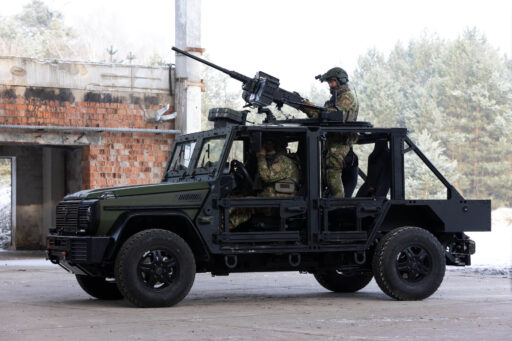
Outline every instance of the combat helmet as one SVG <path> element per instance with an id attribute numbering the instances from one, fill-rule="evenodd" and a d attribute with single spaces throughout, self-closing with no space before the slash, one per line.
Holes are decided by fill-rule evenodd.
<path id="1" fill-rule="evenodd" d="M 338 80 L 337 81 L 339 85 L 347 84 L 348 80 L 348 75 L 346 71 L 340 67 L 335 67 L 330 69 L 325 73 L 321 75 L 316 76 L 315 78 L 320 80 L 321 82 L 328 81 L 332 79 Z"/>

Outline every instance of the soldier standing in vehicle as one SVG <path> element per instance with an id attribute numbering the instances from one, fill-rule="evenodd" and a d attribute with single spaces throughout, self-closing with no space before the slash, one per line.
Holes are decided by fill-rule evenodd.
<path id="1" fill-rule="evenodd" d="M 327 107 L 329 112 L 343 111 L 343 122 L 349 122 L 356 121 L 359 109 L 359 104 L 356 96 L 349 86 L 348 75 L 341 67 L 334 67 L 322 75 L 316 77 L 322 81 L 327 81 L 332 95 L 330 99 L 323 105 Z M 349 152 L 352 144 L 357 140 L 357 136 L 350 134 L 331 134 L 327 139 L 327 147 L 326 164 L 325 162 L 327 183 L 331 197 L 338 198 L 343 198 L 343 186 L 341 178 L 341 174 L 345 158 Z M 309 118 L 318 118 L 319 112 L 315 109 L 305 107 L 300 109 L 307 114 Z M 308 101 L 304 101 L 305 104 L 313 104 Z"/>
<path id="2" fill-rule="evenodd" d="M 299 180 L 299 171 L 295 161 L 288 156 L 286 150 L 286 142 L 276 138 L 271 139 L 266 139 L 260 151 L 256 153 L 258 168 L 258 174 L 263 183 L 263 189 L 256 195 L 259 197 L 294 197 L 297 193 L 297 187 Z M 250 208 L 233 209 L 230 213 L 230 230 L 245 222 L 255 213 L 255 210 Z M 271 215 L 271 210 L 266 209 L 262 209 L 262 213 L 266 215 Z"/>

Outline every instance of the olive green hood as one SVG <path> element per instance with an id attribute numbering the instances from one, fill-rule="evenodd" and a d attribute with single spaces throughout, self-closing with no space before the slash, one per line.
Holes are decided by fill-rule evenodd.
<path id="1" fill-rule="evenodd" d="M 142 185 L 122 186 L 106 188 L 84 190 L 67 195 L 64 199 L 65 200 L 99 199 L 105 196 L 114 197 L 135 196 L 140 195 L 144 195 L 193 190 L 204 189 L 209 188 L 209 184 L 205 182 L 195 182 L 193 183 L 182 183 L 178 184 L 174 183 L 168 183 L 148 184 Z"/>

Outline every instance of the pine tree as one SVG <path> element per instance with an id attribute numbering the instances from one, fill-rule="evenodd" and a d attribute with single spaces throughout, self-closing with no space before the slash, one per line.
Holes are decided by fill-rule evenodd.
<path id="1" fill-rule="evenodd" d="M 499 200 L 503 200 L 501 192 L 504 185 L 493 184 L 497 177 L 501 178 L 508 168 L 509 179 L 511 165 L 502 154 L 506 138 L 503 134 L 505 130 L 512 128 L 511 120 L 505 120 L 505 115 L 510 112 L 512 102 L 511 89 L 511 72 L 507 70 L 505 58 L 489 45 L 484 37 L 474 29 L 467 31 L 457 40 L 448 45 L 444 59 L 444 68 L 439 87 L 447 90 L 443 96 L 439 98 L 439 105 L 445 113 L 445 117 L 451 132 L 454 132 L 457 138 L 453 143 L 447 143 L 447 152 L 459 161 L 459 171 L 464 175 L 465 181 L 460 186 L 466 196 L 475 198 L 480 197 L 493 197 Z M 500 179 L 506 184 L 506 179 Z M 447 135 L 446 142 L 450 142 Z"/>
<path id="2" fill-rule="evenodd" d="M 229 76 L 211 68 L 207 67 L 203 69 L 203 79 L 205 86 L 205 92 L 202 93 L 202 116 L 201 125 L 202 129 L 209 129 L 213 128 L 212 122 L 209 122 L 207 118 L 209 109 L 217 107 L 225 107 L 235 109 L 241 108 L 243 104 L 241 98 L 241 88 L 233 88 Z"/>
<path id="3" fill-rule="evenodd" d="M 438 141 L 444 149 L 445 161 L 453 164 L 456 160 L 458 177 L 453 181 L 457 188 L 468 198 L 493 198 L 495 206 L 512 204 L 512 199 L 508 189 L 512 181 L 512 149 L 509 136 L 512 126 L 511 110 L 512 104 L 512 63 L 494 49 L 476 29 L 466 31 L 455 41 L 444 41 L 433 35 L 426 35 L 410 42 L 406 49 L 398 43 L 387 58 L 376 50 L 371 50 L 360 58 L 355 80 L 361 104 L 360 119 L 373 122 L 377 126 L 401 126 L 409 129 L 413 138 L 420 138 L 427 130 L 430 134 L 431 143 Z M 418 143 L 421 149 L 429 147 Z"/>
<path id="4" fill-rule="evenodd" d="M 406 188 L 405 189 L 406 199 L 446 199 L 447 195 L 446 188 L 428 168 L 418 156 L 411 150 L 404 156 L 404 171 Z M 457 161 L 448 159 L 444 152 L 445 150 L 440 141 L 433 140 L 431 135 L 426 129 L 415 135 L 415 144 L 422 146 L 421 150 L 443 175 L 449 181 L 453 183 L 458 179 L 458 175 L 456 171 Z"/>
<path id="5" fill-rule="evenodd" d="M 34 0 L 23 6 L 21 14 L 6 18 L 0 18 L 0 53 L 4 55 L 12 55 L 27 56 L 39 58 L 77 58 L 75 51 L 80 43 L 75 38 L 71 28 L 65 25 L 63 17 L 61 13 L 57 11 L 51 10 L 40 0 Z"/>

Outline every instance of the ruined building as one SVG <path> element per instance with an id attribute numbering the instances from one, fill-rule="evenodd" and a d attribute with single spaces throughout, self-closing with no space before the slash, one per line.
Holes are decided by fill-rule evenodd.
<path id="1" fill-rule="evenodd" d="M 10 248 L 23 249 L 39 249 L 43 247 L 48 229 L 55 220 L 55 206 L 65 194 L 88 188 L 128 185 L 159 182 L 175 135 L 179 130 L 174 129 L 174 99 L 171 95 L 174 69 L 163 67 L 151 67 L 47 60 L 13 57 L 0 57 L 0 158 L 12 168 L 11 181 L 12 219 Z M 3 211 L 5 217 L 10 207 L 4 207 Z"/>
<path id="2" fill-rule="evenodd" d="M 0 57 L 0 248 L 19 249 L 44 249 L 47 232 L 55 223 L 55 205 L 68 193 L 93 188 L 154 183 L 161 180 L 175 134 L 199 131 L 201 116 L 201 91 L 203 87 L 199 63 L 177 54 L 175 67 L 158 67 L 49 60 L 15 57 Z M 175 45 L 183 50 L 201 56 L 201 0 L 175 0 Z"/>

